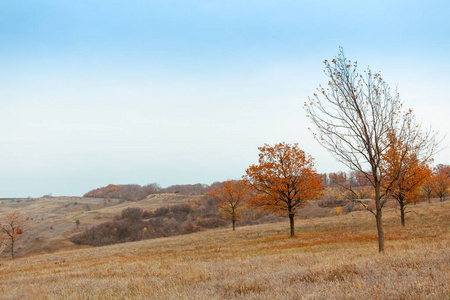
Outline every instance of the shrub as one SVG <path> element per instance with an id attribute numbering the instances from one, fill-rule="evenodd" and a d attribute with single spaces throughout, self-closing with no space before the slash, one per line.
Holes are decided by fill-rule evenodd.
<path id="1" fill-rule="evenodd" d="M 133 223 L 142 221 L 142 217 L 143 213 L 142 209 L 134 207 L 132 208 L 126 208 L 126 209 L 122 211 L 121 218 L 123 219 L 127 219 L 129 223 Z"/>

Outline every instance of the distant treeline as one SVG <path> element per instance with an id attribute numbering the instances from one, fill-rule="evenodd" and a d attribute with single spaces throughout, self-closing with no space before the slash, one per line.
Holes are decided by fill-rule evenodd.
<path id="1" fill-rule="evenodd" d="M 142 186 L 136 184 L 118 185 L 111 184 L 105 187 L 101 187 L 90 191 L 83 195 L 84 197 L 117 199 L 123 199 L 129 201 L 137 201 L 145 199 L 148 195 L 160 193 L 179 193 L 185 195 L 205 195 L 218 188 L 222 188 L 223 186 L 221 182 L 216 182 L 210 185 L 204 184 L 199 184 L 173 185 L 163 189 L 157 182 Z M 321 174 L 324 187 L 335 187 L 347 183 L 357 187 L 365 186 L 368 184 L 367 180 L 363 174 L 356 172 L 347 173 L 343 172 L 339 172 L 335 173 L 325 173 Z"/>
<path id="2" fill-rule="evenodd" d="M 98 188 L 90 191 L 84 195 L 84 197 L 118 199 L 123 199 L 129 201 L 138 201 L 144 199 L 149 195 L 159 193 L 179 193 L 185 195 L 203 195 L 221 186 L 221 183 L 216 182 L 211 185 L 199 184 L 173 185 L 166 188 L 161 188 L 158 183 L 154 183 L 142 186 L 136 184 L 122 185 L 117 185 L 111 184 L 105 187 Z"/>

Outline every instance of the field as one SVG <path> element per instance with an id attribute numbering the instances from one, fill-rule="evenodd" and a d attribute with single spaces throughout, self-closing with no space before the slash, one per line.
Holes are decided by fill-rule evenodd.
<path id="1" fill-rule="evenodd" d="M 414 213 L 408 214 L 406 228 L 401 228 L 398 213 L 395 209 L 386 209 L 384 218 L 386 241 L 386 254 L 377 254 L 375 220 L 369 212 L 355 212 L 346 215 L 314 219 L 296 220 L 297 238 L 288 238 L 288 222 L 239 227 L 235 233 L 228 229 L 213 230 L 181 236 L 143 241 L 96 248 L 85 248 L 58 251 L 54 253 L 25 256 L 14 260 L 2 259 L 0 269 L 0 299 L 237 299 L 241 298 L 250 299 L 450 299 L 450 239 L 448 233 L 450 222 L 450 202 L 420 203 L 410 208 Z"/>

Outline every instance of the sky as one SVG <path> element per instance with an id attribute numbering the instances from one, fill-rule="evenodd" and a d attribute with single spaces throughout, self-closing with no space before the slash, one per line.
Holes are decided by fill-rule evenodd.
<path id="1" fill-rule="evenodd" d="M 210 183 L 241 177 L 248 166 L 257 162 L 259 146 L 281 142 L 298 143 L 300 148 L 314 157 L 318 172 L 331 172 L 348 170 L 313 140 L 302 104 L 327 80 L 323 72 L 323 61 L 337 56 L 339 46 L 343 47 L 347 58 L 358 61 L 360 67 L 379 71 L 390 86 L 397 88 L 406 107 L 412 108 L 423 125 L 440 131 L 442 136 L 448 133 L 450 105 L 450 26 L 448 1 L 287 1 L 233 1 L 173 1 L 120 1 L 0 0 L 0 198 L 54 195 L 80 196 L 92 189 L 111 184 L 145 184 L 157 182 L 163 187 L 176 184 Z M 450 164 L 450 150 L 446 148 L 435 157 L 436 163 Z"/>

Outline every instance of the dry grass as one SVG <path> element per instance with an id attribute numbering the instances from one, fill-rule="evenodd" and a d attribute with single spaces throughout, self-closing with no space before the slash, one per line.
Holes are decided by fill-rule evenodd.
<path id="1" fill-rule="evenodd" d="M 297 237 L 293 239 L 287 238 L 288 226 L 287 222 L 238 228 L 234 233 L 229 230 L 214 230 L 189 235 L 101 247 L 73 250 L 1 261 L 0 272 L 0 299 L 236 299 L 240 298 L 251 299 L 450 299 L 450 291 L 448 280 L 450 276 L 450 240 L 448 234 L 450 219 L 450 203 L 425 203 L 411 207 L 415 213 L 408 215 L 407 228 L 401 228 L 399 217 L 393 209 L 385 211 L 386 252 L 383 256 L 377 253 L 375 224 L 372 216 L 366 212 L 357 212 L 343 216 L 297 221 Z"/>

